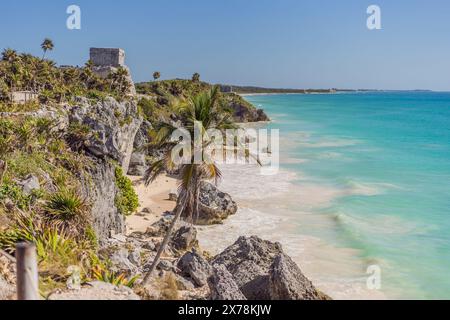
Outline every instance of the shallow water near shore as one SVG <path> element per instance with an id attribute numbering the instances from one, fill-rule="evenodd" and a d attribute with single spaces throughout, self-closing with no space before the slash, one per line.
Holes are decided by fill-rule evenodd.
<path id="1" fill-rule="evenodd" d="M 322 290 L 337 299 L 368 299 L 398 298 L 411 299 L 450 298 L 450 278 L 447 273 L 450 263 L 450 162 L 450 93 L 397 92 L 393 93 L 367 93 L 324 95 L 278 95 L 245 97 L 251 102 L 262 107 L 273 120 L 267 127 L 280 129 L 281 171 L 275 176 L 259 176 L 259 169 L 251 166 L 228 165 L 223 167 L 224 179 L 221 188 L 236 199 L 240 207 L 238 214 L 230 218 L 224 225 L 204 228 L 200 232 L 201 243 L 206 249 L 217 251 L 234 242 L 239 235 L 256 235 L 282 243 L 288 254 L 292 256 L 309 278 Z M 368 290 L 366 269 L 371 265 L 378 265 L 381 269 L 382 290 Z"/>

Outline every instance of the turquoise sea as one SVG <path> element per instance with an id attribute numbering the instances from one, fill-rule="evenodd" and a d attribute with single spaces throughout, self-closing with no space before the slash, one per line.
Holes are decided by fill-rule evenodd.
<path id="1" fill-rule="evenodd" d="M 247 100 L 264 109 L 274 121 L 268 127 L 280 129 L 281 143 L 280 149 L 282 170 L 298 173 L 298 178 L 292 183 L 319 186 L 317 194 L 326 189 L 330 198 L 320 206 L 302 206 L 314 195 L 314 191 L 297 196 L 298 203 L 289 203 L 290 210 L 311 211 L 307 219 L 305 214 L 291 215 L 289 219 L 294 220 L 308 219 L 298 223 L 295 232 L 319 238 L 336 248 L 352 248 L 366 265 L 379 265 L 381 269 L 382 291 L 389 298 L 450 299 L 450 93 L 412 92 L 372 93 L 349 93 L 339 94 L 246 96 Z M 331 223 L 314 223 L 315 217 L 327 219 Z"/>

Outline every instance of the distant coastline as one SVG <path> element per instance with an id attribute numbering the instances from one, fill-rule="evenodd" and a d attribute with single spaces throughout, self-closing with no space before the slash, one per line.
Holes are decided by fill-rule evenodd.
<path id="1" fill-rule="evenodd" d="M 380 92 L 434 92 L 431 90 L 424 89 L 406 90 L 392 90 L 370 89 L 341 89 L 337 88 L 319 89 L 303 89 L 281 88 L 270 88 L 251 86 L 240 86 L 219 84 L 222 92 L 230 92 L 243 96 L 273 95 L 286 94 L 329 94 L 352 93 L 357 93 Z"/>

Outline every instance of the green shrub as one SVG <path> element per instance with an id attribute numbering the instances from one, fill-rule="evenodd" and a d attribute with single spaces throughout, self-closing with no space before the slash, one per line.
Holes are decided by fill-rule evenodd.
<path id="1" fill-rule="evenodd" d="M 101 265 L 96 265 L 92 270 L 92 275 L 95 280 L 103 282 L 110 283 L 116 286 L 126 286 L 132 288 L 137 280 L 138 276 L 133 277 L 128 279 L 125 273 L 120 273 L 112 272 L 108 270 Z"/>
<path id="2" fill-rule="evenodd" d="M 23 210 L 28 208 L 35 199 L 41 195 L 36 194 L 26 195 L 22 192 L 22 188 L 15 183 L 5 182 L 0 187 L 0 201 L 4 200 L 9 199 L 19 208 Z"/>
<path id="3" fill-rule="evenodd" d="M 84 198 L 76 191 L 71 189 L 63 188 L 50 196 L 48 201 L 45 206 L 46 217 L 49 222 L 60 230 L 64 230 L 74 236 L 84 235 L 84 232 L 89 222 L 89 206 Z"/>
<path id="4" fill-rule="evenodd" d="M 116 196 L 115 200 L 115 204 L 121 214 L 126 215 L 130 215 L 136 211 L 139 206 L 139 200 L 137 194 L 133 188 L 131 180 L 125 176 L 124 177 L 123 171 L 121 167 L 116 167 L 115 171 L 116 185 L 119 190 L 118 194 Z"/>

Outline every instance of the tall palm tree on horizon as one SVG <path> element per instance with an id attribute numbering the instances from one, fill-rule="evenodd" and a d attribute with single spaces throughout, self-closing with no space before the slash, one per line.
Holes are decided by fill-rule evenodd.
<path id="1" fill-rule="evenodd" d="M 52 40 L 48 38 L 46 38 L 41 45 L 41 47 L 43 51 L 43 55 L 42 59 L 46 59 L 45 58 L 47 51 L 52 51 L 54 49 L 54 45 Z"/>
<path id="2" fill-rule="evenodd" d="M 182 216 L 192 223 L 198 215 L 200 190 L 202 182 L 212 180 L 217 184 L 221 177 L 221 172 L 214 161 L 202 151 L 214 141 L 207 134 L 208 129 L 224 130 L 237 128 L 230 115 L 221 108 L 219 96 L 219 88 L 216 86 L 208 92 L 202 93 L 193 98 L 185 105 L 179 105 L 179 113 L 182 123 L 169 122 L 163 121 L 160 128 L 154 132 L 154 144 L 160 149 L 166 150 L 165 156 L 151 165 L 144 178 L 147 185 L 151 183 L 160 175 L 169 170 L 179 169 L 179 196 L 175 210 L 175 215 L 172 220 L 166 235 L 150 268 L 143 281 L 144 286 L 149 282 L 171 237 L 172 232 L 178 220 Z M 186 129 L 193 138 L 195 130 L 200 130 L 202 137 L 195 141 L 191 138 L 191 149 L 190 162 L 179 165 L 175 164 L 172 158 L 172 151 L 179 145 L 179 141 L 173 142 L 171 133 L 180 128 Z M 202 155 L 202 162 L 194 161 L 194 156 L 199 149 Z"/>

